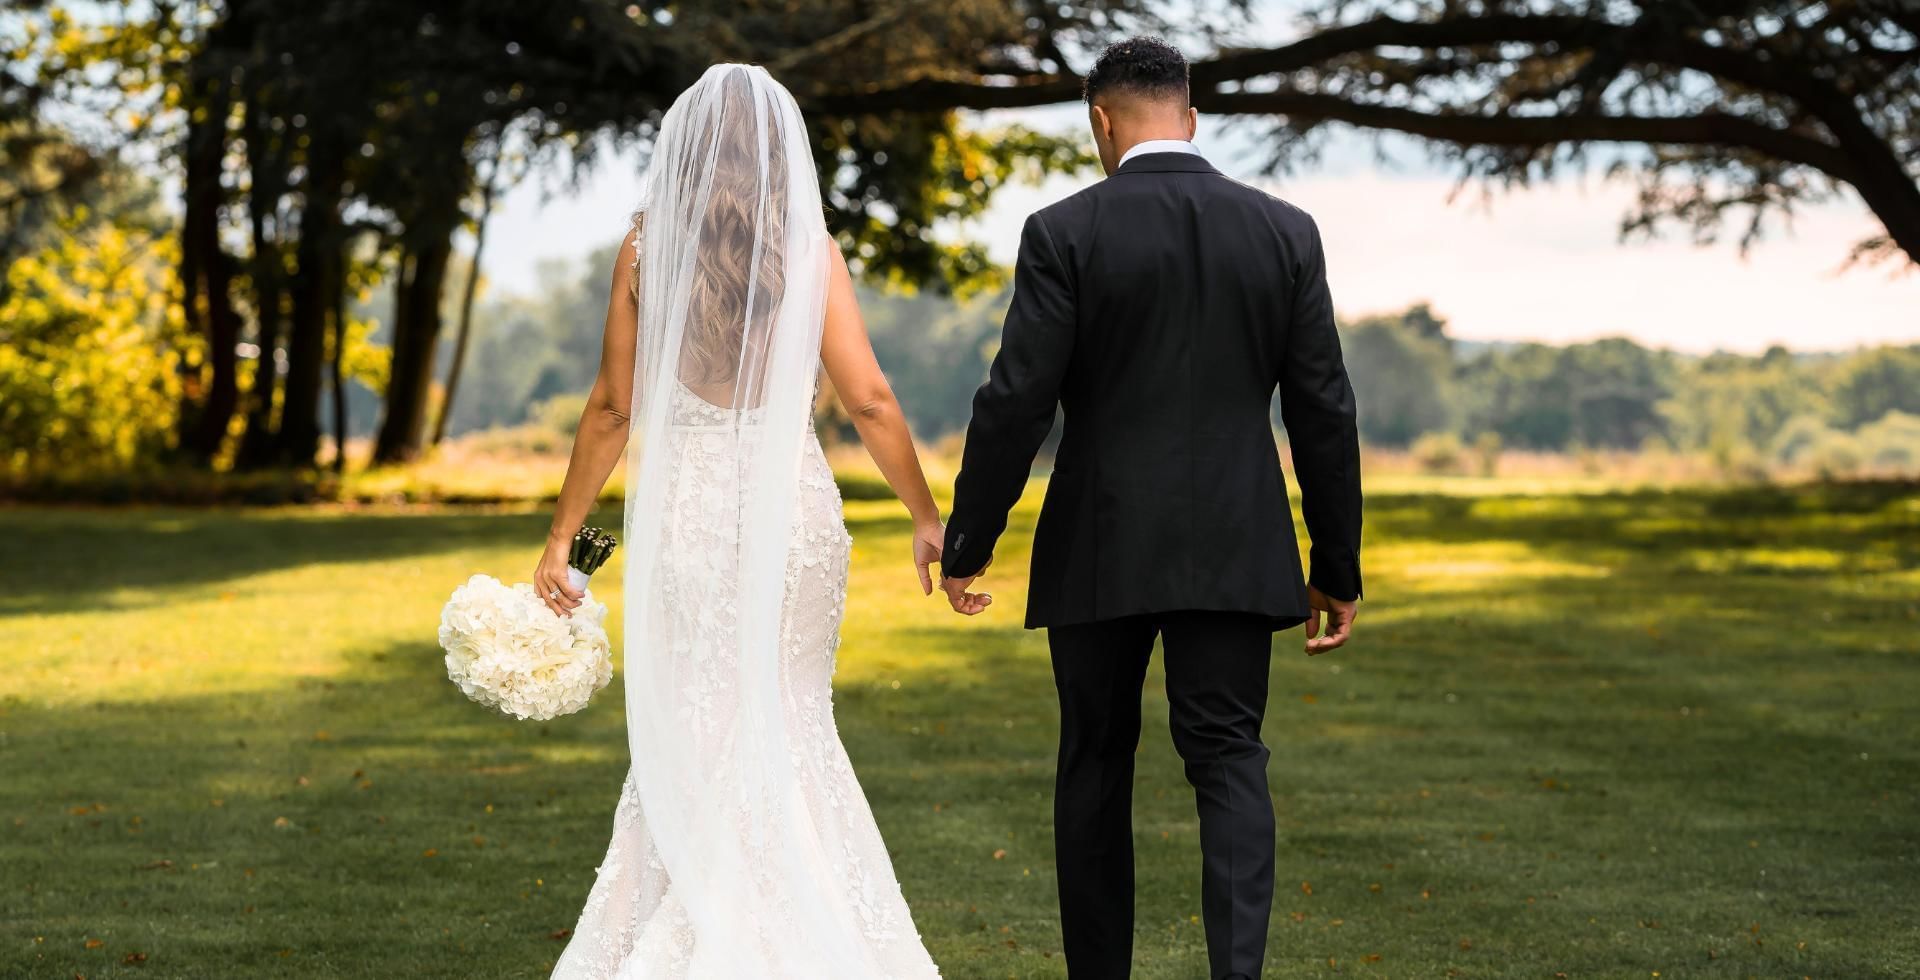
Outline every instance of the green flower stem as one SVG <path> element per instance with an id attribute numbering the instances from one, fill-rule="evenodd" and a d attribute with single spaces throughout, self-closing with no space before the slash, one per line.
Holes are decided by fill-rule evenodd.
<path id="1" fill-rule="evenodd" d="M 569 550 L 569 566 L 589 575 L 594 574 L 609 558 L 618 542 L 612 533 L 601 528 L 588 526 L 580 529 L 574 537 Z"/>

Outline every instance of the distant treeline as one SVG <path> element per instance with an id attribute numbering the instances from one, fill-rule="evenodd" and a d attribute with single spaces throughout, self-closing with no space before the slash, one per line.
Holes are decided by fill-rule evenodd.
<path id="1" fill-rule="evenodd" d="M 1776 347 L 1758 356 L 1719 353 L 1702 357 L 1654 349 L 1620 337 L 1572 345 L 1472 343 L 1449 337 L 1445 321 L 1423 304 L 1399 313 L 1342 323 L 1343 350 L 1358 394 L 1362 439 L 1375 447 L 1409 447 L 1424 437 L 1451 436 L 1469 444 L 1541 451 L 1654 449 L 1710 453 L 1728 466 L 1809 463 L 1846 472 L 1866 465 L 1907 470 L 1920 463 L 1920 346 L 1871 348 L 1844 354 L 1803 354 Z M 537 297 L 509 297 L 485 304 L 453 419 L 454 432 L 520 423 L 545 399 L 584 393 L 595 370 L 610 250 L 585 263 L 542 270 L 548 287 Z M 934 442 L 964 428 L 971 399 L 997 346 L 1005 293 L 959 303 L 937 295 L 883 295 L 866 291 L 861 304 L 877 353 L 921 438 Z"/>
<path id="2" fill-rule="evenodd" d="M 1920 465 L 1920 345 L 1821 354 L 1797 353 L 1776 346 L 1757 356 L 1723 353 L 1699 356 L 1654 349 L 1621 337 L 1562 346 L 1535 343 L 1471 344 L 1448 337 L 1445 322 L 1423 304 L 1396 315 L 1368 317 L 1342 326 L 1343 344 L 1358 396 L 1362 438 L 1375 446 L 1409 446 L 1440 433 L 1485 446 L 1545 451 L 1648 450 L 1705 453 L 1732 470 L 1789 464 L 1840 474 L 1862 469 L 1911 470 Z"/>

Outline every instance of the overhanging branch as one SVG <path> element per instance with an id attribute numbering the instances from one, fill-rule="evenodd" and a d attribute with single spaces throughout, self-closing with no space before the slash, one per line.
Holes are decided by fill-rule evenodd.
<path id="1" fill-rule="evenodd" d="M 1678 24 L 1644 14 L 1634 23 L 1567 14 L 1499 14 L 1414 21 L 1384 15 L 1330 27 L 1276 48 L 1224 52 L 1191 65 L 1193 104 L 1203 112 L 1236 115 L 1280 115 L 1297 122 L 1328 121 L 1403 132 L 1456 145 L 1534 149 L 1589 141 L 1740 150 L 1814 170 L 1853 186 L 1906 252 L 1920 261 L 1920 193 L 1910 167 L 1841 83 L 1818 72 L 1818 52 L 1800 56 L 1710 43 L 1691 21 Z M 1427 73 L 1411 65 L 1421 81 L 1444 81 L 1451 72 L 1499 61 L 1560 58 L 1580 54 L 1611 54 L 1613 63 L 1708 75 L 1726 88 L 1728 105 L 1750 94 L 1764 98 L 1768 112 L 1749 115 L 1713 109 L 1666 115 L 1601 113 L 1590 103 L 1578 110 L 1536 115 L 1432 112 L 1366 101 L 1364 80 L 1358 97 L 1298 91 L 1287 75 L 1339 73 L 1348 59 L 1391 48 L 1461 54 Z M 1070 72 L 1027 76 L 998 75 L 982 69 L 848 91 L 817 90 L 802 102 L 812 109 L 841 115 L 1023 108 L 1077 100 L 1084 80 Z M 1255 78 L 1277 81 L 1272 91 L 1237 90 Z M 1501 50 L 1504 45 L 1529 45 L 1530 53 L 1516 55 Z M 1603 75 L 1590 82 L 1604 86 L 1612 76 Z"/>
<path id="2" fill-rule="evenodd" d="M 1852 165 L 1838 149 L 1820 141 L 1723 113 L 1709 112 L 1686 116 L 1555 115 L 1539 116 L 1444 114 L 1353 101 L 1323 94 L 1290 92 L 1195 93 L 1196 108 L 1209 113 L 1283 115 L 1292 120 L 1333 121 L 1371 128 L 1391 130 L 1461 145 L 1535 147 L 1574 142 L 1619 142 L 1680 145 L 1710 145 L 1754 150 L 1782 160 L 1811 166 L 1842 180 L 1850 179 Z"/>
<path id="3" fill-rule="evenodd" d="M 1584 17 L 1503 15 L 1424 22 L 1384 17 L 1330 29 L 1275 48 L 1232 52 L 1194 62 L 1189 70 L 1196 91 L 1262 76 L 1305 69 L 1338 57 L 1389 45 L 1419 47 L 1496 44 L 1510 42 L 1589 44 L 1622 27 Z M 821 91 L 804 100 L 809 107 L 836 113 L 935 110 L 958 108 L 978 110 L 1031 107 L 1073 100 L 1080 95 L 1084 79 L 1073 73 L 1057 73 L 1004 82 L 983 80 L 976 76 L 916 78 L 902 83 L 855 90 Z"/>
<path id="4" fill-rule="evenodd" d="M 1190 70 L 1195 88 L 1209 88 L 1271 74 L 1291 72 L 1316 67 L 1334 59 L 1387 46 L 1425 48 L 1494 45 L 1504 43 L 1556 43 L 1563 46 L 1590 45 L 1608 37 L 1622 37 L 1626 28 L 1587 17 L 1543 15 L 1495 15 L 1427 21 L 1411 21 L 1385 16 L 1329 29 L 1275 48 L 1231 52 L 1193 63 Z"/>
<path id="5" fill-rule="evenodd" d="M 1068 102 L 1079 98 L 1083 82 L 1077 74 L 1035 75 L 1009 83 L 997 84 L 970 80 L 971 76 L 960 78 L 923 77 L 899 84 L 859 90 L 817 93 L 800 100 L 805 108 L 833 115 L 844 115 L 899 111 L 944 111 L 954 109 L 984 110 L 1034 107 Z"/>

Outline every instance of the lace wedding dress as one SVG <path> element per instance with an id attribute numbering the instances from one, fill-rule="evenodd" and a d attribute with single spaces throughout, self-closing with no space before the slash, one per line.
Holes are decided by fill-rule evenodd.
<path id="1" fill-rule="evenodd" d="M 678 101 L 664 119 L 650 166 L 647 222 L 635 226 L 638 329 L 627 507 L 625 688 L 632 763 L 615 811 L 611 843 L 555 977 L 570 980 L 785 980 L 918 980 L 939 975 L 914 926 L 888 854 L 835 727 L 830 683 L 846 594 L 850 545 L 839 494 L 811 424 L 829 240 L 820 217 L 816 180 L 793 99 L 759 68 L 716 66 Z"/>
<path id="2" fill-rule="evenodd" d="M 932 977 L 938 974 L 916 932 L 881 837 L 837 732 L 830 683 L 846 591 L 850 540 L 842 519 L 841 498 L 816 438 L 806 441 L 786 568 L 787 600 L 781 613 L 780 644 L 783 702 L 802 804 L 799 812 L 785 815 L 786 832 L 806 836 L 831 863 L 836 894 L 780 896 L 778 881 L 768 881 L 758 904 L 777 906 L 794 899 L 841 902 L 853 913 L 881 976 L 892 978 Z M 554 973 L 556 977 L 694 978 L 698 938 L 647 829 L 644 803 L 630 777 L 624 784 L 615 815 L 612 840 L 572 940 Z M 660 584 L 666 596 L 702 589 L 674 579 L 704 579 L 712 569 L 709 557 L 727 552 L 730 542 L 715 539 L 716 528 L 699 518 L 706 492 L 726 479 L 730 455 L 703 449 L 730 423 L 731 410 L 717 407 L 680 388 L 669 436 L 681 476 L 670 491 L 669 550 L 686 560 L 673 563 L 674 577 Z M 723 664 L 703 662 L 684 708 L 687 725 L 725 728 L 724 716 L 737 710 Z M 728 632 L 727 618 L 716 610 L 680 605 L 685 635 Z M 779 964 L 775 922 L 750 929 L 765 946 L 764 961 Z M 715 827 L 713 833 L 737 833 L 745 845 L 746 831 Z M 680 652 L 696 658 L 699 645 L 690 644 Z"/>

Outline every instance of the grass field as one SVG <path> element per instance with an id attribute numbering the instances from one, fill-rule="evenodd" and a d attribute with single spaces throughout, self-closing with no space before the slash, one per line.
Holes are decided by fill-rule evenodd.
<path id="1" fill-rule="evenodd" d="M 1308 661 L 1295 631 L 1277 638 L 1268 737 L 1281 840 L 1269 977 L 1920 977 L 1920 490 L 1909 486 L 1520 495 L 1493 485 L 1376 494 L 1368 501 L 1368 598 L 1350 649 Z M 601 858 L 625 758 L 618 684 L 583 714 L 546 724 L 512 723 L 466 702 L 445 679 L 432 633 L 440 602 L 471 571 L 525 578 L 546 519 L 530 510 L 330 509 L 300 511 L 0 510 L 0 977 L 540 977 L 552 964 Z M 951 978 L 1061 977 L 1048 824 L 1055 714 L 1043 636 L 1018 629 L 1030 509 L 1022 509 L 989 583 L 999 603 L 967 622 L 911 587 L 898 505 L 856 501 L 847 507 L 858 550 L 837 690 L 841 725 L 930 948 Z M 1168 740 L 1156 666 L 1136 792 L 1140 886 L 1136 977 L 1203 977 L 1193 805 Z M 617 564 L 603 590 L 617 612 Z"/>

